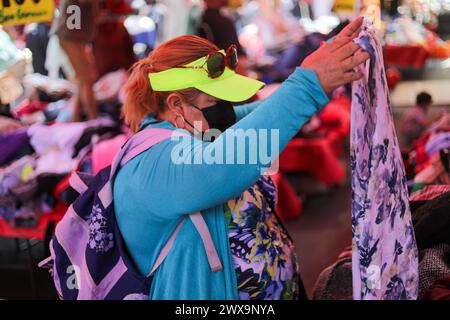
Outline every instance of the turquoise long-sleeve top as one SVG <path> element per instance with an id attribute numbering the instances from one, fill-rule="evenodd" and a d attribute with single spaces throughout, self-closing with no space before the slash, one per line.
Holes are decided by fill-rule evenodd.
<path id="1" fill-rule="evenodd" d="M 149 295 L 149 299 L 238 299 L 237 284 L 228 237 L 228 231 L 223 209 L 224 203 L 240 194 L 258 180 L 264 167 L 268 167 L 267 158 L 256 152 L 256 161 L 251 161 L 249 157 L 255 147 L 249 143 L 238 145 L 234 142 L 234 151 L 227 142 L 233 141 L 233 129 L 264 129 L 278 133 L 279 146 L 269 155 L 270 162 L 276 160 L 279 154 L 310 117 L 324 106 L 328 101 L 315 72 L 298 67 L 291 76 L 268 98 L 262 101 L 235 107 L 238 121 L 229 129 L 225 131 L 213 142 L 200 141 L 191 135 L 182 142 L 169 139 L 159 143 L 136 157 L 121 168 L 116 176 L 113 187 L 114 204 L 118 225 L 130 254 L 142 274 L 148 274 L 162 249 L 178 223 L 186 214 L 201 211 L 209 229 L 223 266 L 221 271 L 211 272 L 201 238 L 191 221 L 186 219 L 167 257 L 155 273 Z M 175 163 L 172 158 L 174 149 L 182 150 L 184 157 L 192 160 L 201 153 L 210 154 L 216 152 L 215 159 L 224 160 L 217 163 Z M 156 122 L 154 117 L 148 116 L 143 123 L 148 128 L 159 128 L 178 130 L 168 121 Z M 273 142 L 268 133 L 266 141 L 269 148 Z M 240 158 L 243 154 L 245 161 Z"/>

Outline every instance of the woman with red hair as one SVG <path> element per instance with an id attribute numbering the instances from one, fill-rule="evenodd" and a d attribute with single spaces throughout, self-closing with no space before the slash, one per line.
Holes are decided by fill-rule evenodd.
<path id="1" fill-rule="evenodd" d="M 368 59 L 368 54 L 360 50 L 352 41 L 358 34 L 363 19 L 357 19 L 345 28 L 331 43 L 327 43 L 307 58 L 281 86 L 275 93 L 265 100 L 235 107 L 231 103 L 249 100 L 264 84 L 236 73 L 237 55 L 235 47 L 219 51 L 213 43 L 195 36 L 182 36 L 162 44 L 146 58 L 135 64 L 126 87 L 124 110 L 125 121 L 133 131 L 148 130 L 155 128 L 177 131 L 184 135 L 182 142 L 171 139 L 164 140 L 134 158 L 122 167 L 116 176 L 113 187 L 115 209 L 118 226 L 131 256 L 142 274 L 149 274 L 162 249 L 177 227 L 178 232 L 169 253 L 153 275 L 149 299 L 297 299 L 300 293 L 298 267 L 294 245 L 275 212 L 275 190 L 270 178 L 261 174 L 275 161 L 282 150 L 310 117 L 321 109 L 328 101 L 327 94 L 339 86 L 361 78 L 362 74 L 353 72 L 353 68 Z M 210 233 L 220 261 L 220 268 L 210 268 L 209 255 L 195 226 L 189 219 L 183 220 L 186 214 L 200 212 Z M 246 136 L 243 143 L 236 142 L 235 136 L 257 131 L 259 141 L 255 144 Z M 266 146 L 272 152 L 265 158 L 260 146 Z M 207 129 L 220 129 L 213 140 Z M 201 163 L 196 160 L 208 155 L 212 156 Z M 184 221 L 179 230 L 180 221 Z"/>

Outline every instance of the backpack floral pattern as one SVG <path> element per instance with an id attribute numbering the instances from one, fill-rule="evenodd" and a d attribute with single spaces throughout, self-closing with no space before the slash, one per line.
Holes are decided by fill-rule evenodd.
<path id="1" fill-rule="evenodd" d="M 89 247 L 94 250 L 98 253 L 105 253 L 114 247 L 113 234 L 107 231 L 107 219 L 103 215 L 100 206 L 97 204 L 93 206 L 90 216 L 87 221 L 89 225 L 90 230 L 89 235 Z"/>
<path id="2" fill-rule="evenodd" d="M 229 238 L 233 259 L 237 276 L 239 299 L 244 300 L 283 299 L 295 299 L 298 295 L 298 280 L 299 274 L 295 248 L 286 231 L 275 215 L 274 211 L 276 200 L 276 190 L 271 178 L 263 176 L 255 185 L 248 189 L 239 196 L 226 204 L 224 210 L 228 222 Z"/>
<path id="3" fill-rule="evenodd" d="M 352 93 L 351 138 L 352 202 L 353 295 L 355 299 L 383 299 L 387 300 L 408 299 L 416 299 L 418 292 L 418 252 L 410 212 L 404 166 L 399 148 L 391 111 L 383 61 L 382 48 L 374 28 L 366 21 L 356 42 L 370 54 L 370 59 L 358 69 L 367 76 L 353 83 Z"/>

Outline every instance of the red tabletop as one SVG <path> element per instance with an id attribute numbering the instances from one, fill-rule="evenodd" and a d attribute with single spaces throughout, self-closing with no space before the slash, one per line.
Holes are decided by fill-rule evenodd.
<path id="1" fill-rule="evenodd" d="M 67 210 L 67 206 L 60 204 L 56 206 L 53 212 L 41 215 L 38 223 L 35 227 L 31 228 L 17 228 L 13 227 L 10 223 L 0 218 L 0 237 L 19 238 L 30 239 L 34 239 L 43 241 L 45 238 L 47 229 L 50 223 L 56 223 L 60 221 L 64 215 L 65 211 Z"/>
<path id="2" fill-rule="evenodd" d="M 342 142 L 342 138 L 335 134 L 329 133 L 327 137 L 313 138 L 296 138 L 289 142 L 287 146 L 280 156 L 280 171 L 291 172 L 305 171 L 310 173 L 323 184 L 328 185 L 340 184 L 344 182 L 345 178 L 345 168 L 339 159 Z"/>
<path id="3" fill-rule="evenodd" d="M 419 69 L 423 68 L 427 59 L 429 55 L 428 51 L 420 45 L 385 45 L 384 50 L 384 56 L 386 64 L 395 66 L 400 67 L 411 67 Z"/>

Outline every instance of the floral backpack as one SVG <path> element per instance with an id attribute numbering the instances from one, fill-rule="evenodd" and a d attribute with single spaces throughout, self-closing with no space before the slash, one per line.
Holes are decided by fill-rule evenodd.
<path id="1" fill-rule="evenodd" d="M 40 263 L 39 267 L 49 269 L 59 296 L 63 299 L 72 300 L 78 299 L 83 300 L 139 300 L 148 299 L 153 276 L 156 270 L 166 258 L 181 227 L 186 218 L 181 220 L 160 253 L 149 275 L 141 275 L 132 261 L 127 251 L 115 218 L 112 188 L 113 180 L 118 169 L 136 156 L 156 144 L 169 138 L 173 135 L 183 135 L 173 130 L 151 128 L 139 132 L 132 136 L 123 146 L 114 159 L 111 166 L 105 168 L 94 176 L 74 172 L 70 179 L 70 186 L 80 194 L 71 205 L 63 218 L 56 227 L 55 234 L 50 243 L 51 256 Z M 202 238 L 212 272 L 221 270 L 222 266 L 207 226 L 200 212 L 186 215 L 191 220 Z"/>

